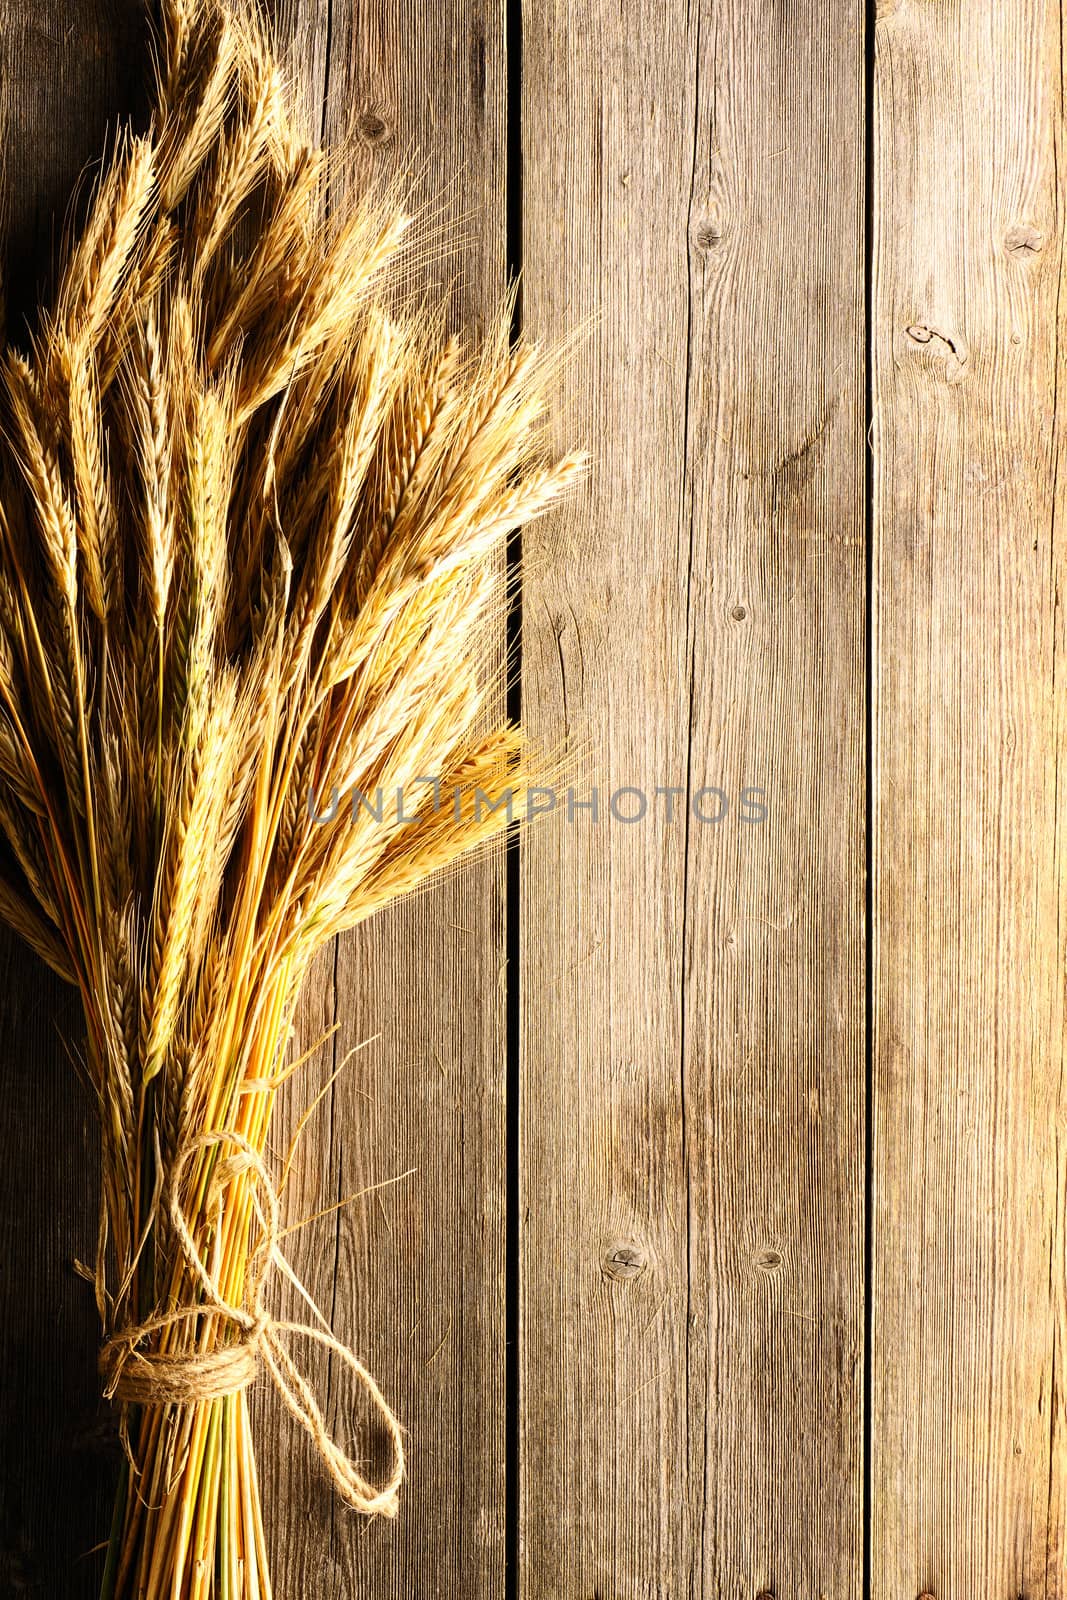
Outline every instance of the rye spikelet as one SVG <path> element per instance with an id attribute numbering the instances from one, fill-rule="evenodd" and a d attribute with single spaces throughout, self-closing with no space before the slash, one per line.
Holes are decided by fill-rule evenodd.
<path id="1" fill-rule="evenodd" d="M 147 135 L 120 138 L 28 351 L 8 350 L 0 378 L 0 915 L 82 996 L 86 1064 L 100 1112 L 105 1184 L 95 1291 L 104 1325 L 101 1370 L 129 1448 L 102 1579 L 104 1600 L 262 1600 L 271 1593 L 245 1390 L 258 1371 L 274 1382 L 345 1499 L 364 1513 L 395 1514 L 403 1466 L 397 1422 L 360 1361 L 319 1329 L 288 1330 L 271 1319 L 265 1285 L 278 1256 L 276 1197 L 263 1155 L 301 983 L 321 944 L 422 884 L 501 831 L 522 804 L 527 759 L 520 733 L 499 723 L 488 638 L 503 601 L 494 555 L 512 528 L 551 505 L 581 469 L 581 459 L 545 457 L 543 397 L 550 363 L 510 343 L 507 305 L 477 352 L 447 336 L 442 312 L 403 301 L 407 219 L 390 193 L 331 213 L 329 162 L 292 128 L 280 75 L 259 22 L 226 0 L 163 0 L 154 117 Z M 292 1333 L 324 1340 L 364 1386 L 395 1448 L 383 1482 L 369 1482 L 330 1437 L 288 1341 Z"/>

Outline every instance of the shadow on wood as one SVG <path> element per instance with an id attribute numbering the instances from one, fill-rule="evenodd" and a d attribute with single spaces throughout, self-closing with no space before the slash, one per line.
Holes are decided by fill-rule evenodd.
<path id="1" fill-rule="evenodd" d="M 4 1106 L 5 1150 L 0 1170 L 0 1361 L 5 1391 L 0 1420 L 0 1594 L 79 1598 L 98 1593 L 101 1558 L 87 1554 L 105 1538 L 119 1456 L 113 1421 L 100 1398 L 94 1360 L 100 1333 L 91 1287 L 72 1269 L 75 1258 L 91 1263 L 95 1252 L 99 1161 L 94 1109 L 67 1053 L 82 1029 L 77 998 L 5 932 L 0 937 L 0 1101 Z M 52 0 L 28 8 L 0 1 L 0 115 L 5 147 L 3 182 L 3 270 L 10 334 L 22 343 L 37 306 L 47 301 L 65 224 L 87 200 L 94 172 L 120 121 L 144 119 L 149 71 L 147 12 L 139 0 L 120 0 L 74 8 Z"/>
<path id="2" fill-rule="evenodd" d="M 0 126 L 3 136 L 3 267 L 11 333 L 20 340 L 37 304 L 46 302 L 66 222 L 84 208 L 100 159 L 120 128 L 132 118 L 138 126 L 146 120 L 151 73 L 148 7 L 139 0 L 108 0 L 101 4 L 72 7 L 54 0 L 27 7 L 0 0 Z"/>
<path id="3" fill-rule="evenodd" d="M 78 1597 L 97 1593 L 99 1562 L 84 1558 L 106 1533 L 109 1500 L 120 1457 L 113 1423 L 100 1397 L 94 1361 L 100 1333 L 91 1286 L 74 1272 L 73 1260 L 93 1261 L 98 1190 L 98 1156 L 94 1109 L 60 1039 L 77 1040 L 81 1018 L 77 998 L 5 933 L 0 958 L 0 1095 L 8 1131 L 0 1177 L 0 1358 L 5 1394 L 0 1423 L 0 1594 Z"/>

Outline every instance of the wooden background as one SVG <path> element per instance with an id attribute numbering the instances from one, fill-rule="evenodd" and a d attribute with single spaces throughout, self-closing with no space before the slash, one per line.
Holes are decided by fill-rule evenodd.
<path id="1" fill-rule="evenodd" d="M 525 535 L 520 700 L 535 735 L 583 741 L 603 812 L 550 817 L 523 845 L 340 944 L 320 966 L 300 1021 L 304 1043 L 339 1022 L 299 1091 L 312 1094 L 352 1043 L 372 1039 L 329 1095 L 291 1203 L 294 1222 L 365 1186 L 365 1200 L 292 1236 L 294 1265 L 383 1383 L 409 1430 L 411 1474 L 399 1523 L 362 1525 L 334 1503 L 307 1446 L 263 1395 L 257 1402 L 279 1600 L 711 1600 L 1062 1600 L 1067 1593 L 1064 988 L 1067 681 L 1059 410 L 1065 108 L 1060 7 L 1044 0 L 517 0 L 276 0 L 272 10 L 308 120 L 328 138 L 350 137 L 352 180 L 401 165 L 432 212 L 460 325 L 475 325 L 521 268 L 521 322 L 538 338 L 587 330 L 564 384 L 558 438 L 590 447 L 596 467 L 582 500 Z M 93 1596 L 117 1446 L 96 1392 L 92 1295 L 70 1268 L 95 1240 L 95 1135 L 60 1040 L 77 1022 L 59 985 L 5 941 L 0 961 L 0 1596 Z M 79 177 L 121 115 L 144 115 L 148 34 L 138 0 L 0 0 L 6 278 L 13 326 L 45 289 L 59 227 Z M 620 786 L 724 789 L 736 806 L 719 826 L 657 806 L 640 826 L 610 821 L 606 796 Z M 735 800 L 744 785 L 767 790 L 768 822 L 741 825 Z M 349 1399 L 325 1362 L 314 1378 L 338 1423 Z"/>

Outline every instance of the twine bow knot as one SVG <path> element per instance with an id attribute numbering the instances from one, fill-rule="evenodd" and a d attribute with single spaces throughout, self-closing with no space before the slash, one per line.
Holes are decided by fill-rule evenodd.
<path id="1" fill-rule="evenodd" d="M 404 1469 L 403 1430 L 373 1377 L 354 1352 L 327 1329 L 273 1318 L 265 1304 L 264 1291 L 272 1267 L 281 1259 L 277 1244 L 281 1235 L 278 1195 L 260 1155 L 244 1137 L 232 1132 L 208 1132 L 186 1141 L 175 1157 L 169 1185 L 168 1214 L 186 1262 L 204 1296 L 200 1303 L 163 1313 L 120 1331 L 105 1343 L 99 1357 L 107 1398 L 135 1404 L 199 1403 L 242 1392 L 255 1380 L 261 1364 L 269 1373 L 286 1408 L 311 1437 L 342 1500 L 363 1514 L 395 1516 Z M 211 1185 L 217 1192 L 241 1172 L 250 1172 L 258 1182 L 249 1189 L 259 1225 L 259 1237 L 248 1258 L 243 1297 L 239 1306 L 227 1301 L 201 1255 L 180 1199 L 182 1176 L 198 1151 L 225 1145 L 236 1151 L 216 1166 Z M 347 1364 L 377 1412 L 391 1443 L 392 1463 L 386 1482 L 375 1487 L 330 1434 L 318 1402 L 289 1351 L 290 1338 L 312 1339 Z M 146 1352 L 137 1348 L 145 1339 L 170 1327 L 211 1314 L 238 1330 L 239 1337 L 207 1350 Z"/>

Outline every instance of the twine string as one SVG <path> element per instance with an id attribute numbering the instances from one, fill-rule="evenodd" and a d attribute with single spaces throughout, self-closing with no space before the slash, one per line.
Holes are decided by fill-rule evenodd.
<path id="1" fill-rule="evenodd" d="M 188 1140 L 176 1154 L 169 1184 L 167 1212 L 185 1260 L 202 1293 L 202 1303 L 161 1313 L 121 1330 L 105 1343 L 99 1356 L 105 1395 L 119 1402 L 150 1405 L 202 1403 L 245 1391 L 264 1367 L 289 1413 L 309 1434 L 342 1500 L 362 1514 L 395 1517 L 405 1467 L 402 1428 L 372 1375 L 354 1352 L 327 1329 L 273 1318 L 265 1304 L 265 1287 L 277 1259 L 281 1232 L 278 1195 L 260 1155 L 243 1136 L 230 1132 L 207 1132 Z M 245 1171 L 257 1180 L 249 1189 L 259 1228 L 258 1238 L 248 1258 L 242 1303 L 233 1305 L 222 1294 L 197 1245 L 181 1201 L 181 1180 L 189 1163 L 199 1151 L 225 1145 L 235 1151 L 217 1165 L 211 1184 L 219 1189 Z M 345 1363 L 373 1406 L 390 1440 L 392 1462 L 385 1482 L 372 1484 L 331 1434 L 314 1393 L 288 1348 L 294 1337 L 314 1341 Z M 238 1330 L 239 1337 L 208 1351 L 148 1352 L 138 1346 L 163 1330 L 211 1313 Z"/>

